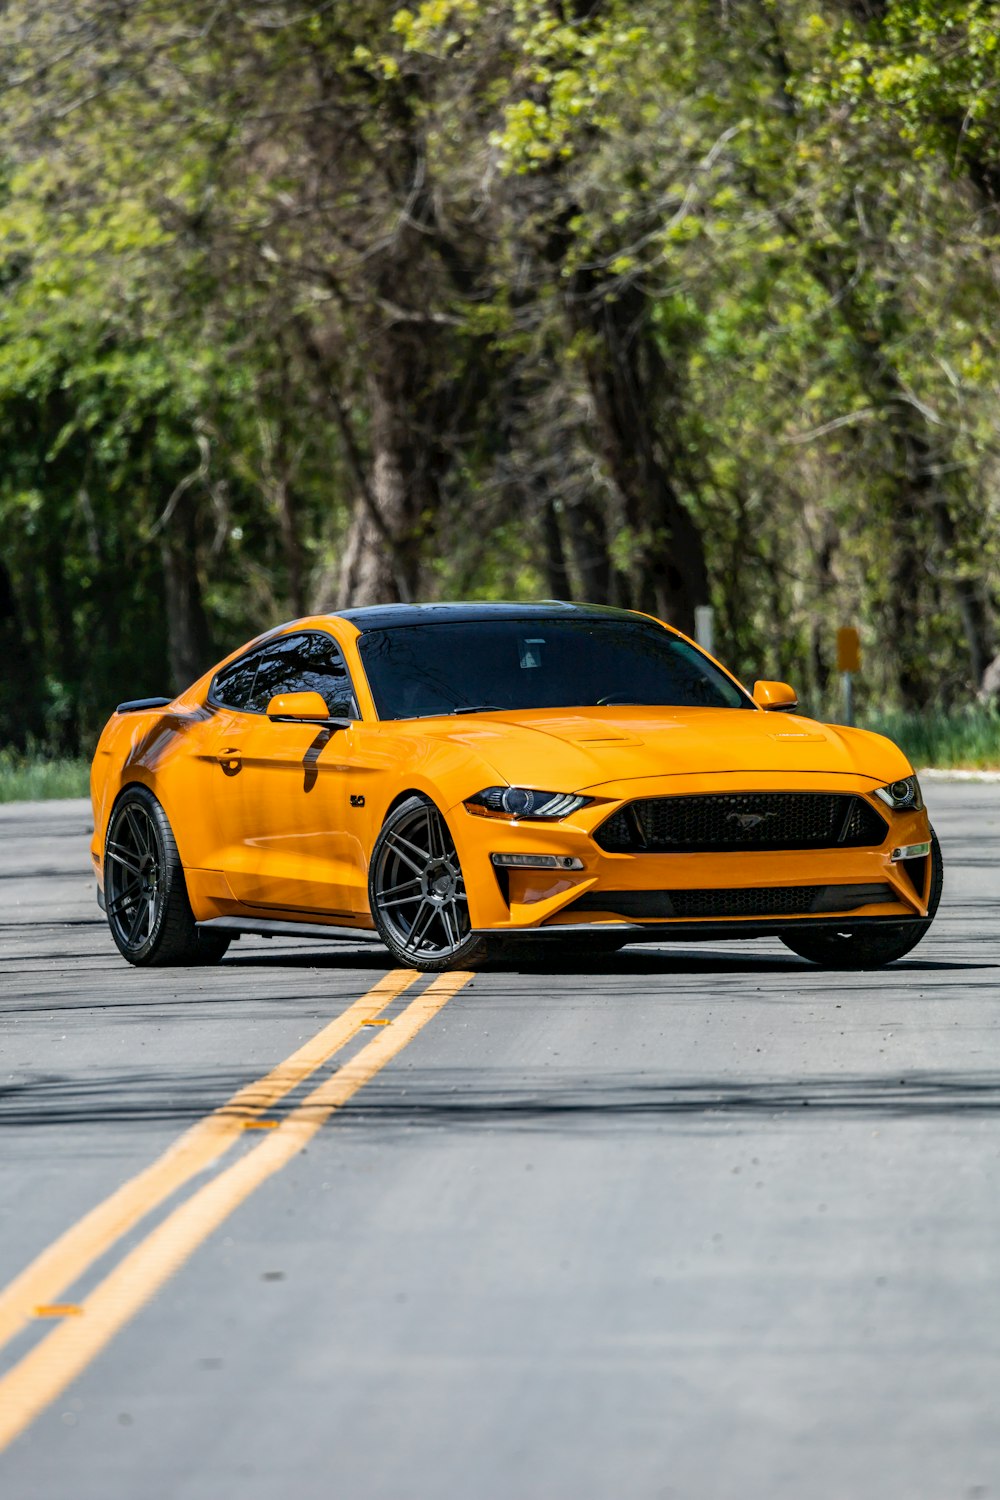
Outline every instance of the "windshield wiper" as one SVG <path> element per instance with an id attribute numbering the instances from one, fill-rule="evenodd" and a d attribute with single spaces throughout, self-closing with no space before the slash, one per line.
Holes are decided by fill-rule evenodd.
<path id="1" fill-rule="evenodd" d="M 499 705 L 491 704 L 482 704 L 478 705 L 457 707 L 450 711 L 454 715 L 494 711 L 504 711 Z"/>

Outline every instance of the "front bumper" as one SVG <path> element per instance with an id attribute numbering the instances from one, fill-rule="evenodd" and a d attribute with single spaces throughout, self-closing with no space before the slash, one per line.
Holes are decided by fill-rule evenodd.
<path id="1" fill-rule="evenodd" d="M 557 824 L 474 816 L 461 805 L 451 811 L 449 820 L 466 878 L 472 927 L 479 933 L 552 935 L 574 930 L 627 933 L 629 938 L 711 939 L 761 936 L 795 927 L 825 927 L 926 919 L 931 879 L 930 858 L 893 860 L 894 850 L 930 840 L 927 812 L 893 813 L 872 795 L 876 782 L 859 776 L 776 776 L 727 774 L 646 778 L 593 789 L 594 803 Z M 878 847 L 767 851 L 729 850 L 719 852 L 609 853 L 592 836 L 620 806 L 635 799 L 717 793 L 794 791 L 851 793 L 869 801 L 887 824 L 886 837 Z M 492 854 L 529 852 L 580 861 L 580 870 L 494 869 Z"/>

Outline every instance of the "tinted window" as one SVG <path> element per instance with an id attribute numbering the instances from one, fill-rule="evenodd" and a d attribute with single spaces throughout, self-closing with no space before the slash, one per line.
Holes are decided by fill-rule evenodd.
<path id="1" fill-rule="evenodd" d="M 272 697 L 278 694 L 310 691 L 319 693 L 325 701 L 331 716 L 355 718 L 357 714 L 351 682 L 336 643 L 328 636 L 317 633 L 305 633 L 281 637 L 267 646 L 258 670 L 248 707 L 253 711 L 265 713 Z"/>
<path id="2" fill-rule="evenodd" d="M 209 694 L 211 701 L 239 710 L 247 711 L 253 695 L 254 682 L 263 652 L 258 648 L 224 667 L 215 676 Z"/>
<path id="3" fill-rule="evenodd" d="M 651 622 L 608 619 L 555 620 L 544 618 L 420 625 L 368 631 L 360 639 L 359 648 L 379 713 L 382 718 L 420 717 L 478 707 L 513 709 L 592 706 L 602 702 L 659 706 L 753 708 L 753 702 L 700 652 Z"/>

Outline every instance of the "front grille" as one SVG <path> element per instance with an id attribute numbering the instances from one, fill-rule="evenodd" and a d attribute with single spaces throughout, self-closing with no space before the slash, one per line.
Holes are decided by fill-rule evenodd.
<path id="1" fill-rule="evenodd" d="M 857 884 L 743 888 L 630 891 L 589 891 L 572 904 L 573 912 L 594 911 L 633 919 L 672 918 L 680 919 L 801 916 L 845 912 L 867 905 L 894 901 L 898 899 L 887 883 Z"/>
<path id="2" fill-rule="evenodd" d="M 842 847 L 877 847 L 885 841 L 888 824 L 866 800 L 851 794 L 752 792 L 640 799 L 624 805 L 594 832 L 597 845 L 612 853 L 745 851 L 756 852 Z"/>

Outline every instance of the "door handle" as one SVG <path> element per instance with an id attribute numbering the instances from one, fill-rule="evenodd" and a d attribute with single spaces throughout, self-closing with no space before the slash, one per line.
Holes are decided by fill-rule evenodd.
<path id="1" fill-rule="evenodd" d="M 216 758 L 224 771 L 228 774 L 233 774 L 240 769 L 242 762 L 242 752 L 239 746 L 234 747 L 226 747 L 221 750 Z"/>

